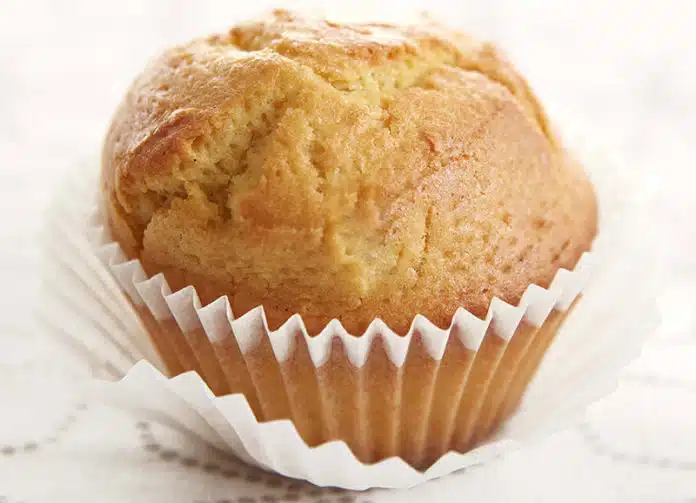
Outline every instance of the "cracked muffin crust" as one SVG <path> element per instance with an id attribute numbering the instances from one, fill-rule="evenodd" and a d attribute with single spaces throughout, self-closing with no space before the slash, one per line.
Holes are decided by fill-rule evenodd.
<path id="1" fill-rule="evenodd" d="M 572 268 L 595 237 L 597 222 L 595 193 L 583 170 L 566 153 L 552 131 L 543 110 L 523 78 L 492 46 L 433 24 L 401 27 L 383 24 L 334 24 L 276 10 L 267 18 L 233 27 L 228 33 L 198 40 L 165 52 L 138 77 L 114 117 L 104 145 L 102 168 L 103 190 L 113 235 L 131 257 L 140 258 L 150 274 L 164 272 L 174 289 L 194 284 L 205 303 L 227 294 L 236 316 L 262 304 L 272 329 L 299 312 L 311 333 L 317 333 L 335 317 L 354 335 L 360 335 L 377 316 L 399 333 L 405 333 L 417 313 L 446 328 L 458 306 L 484 317 L 493 296 L 515 304 L 530 283 L 546 286 L 559 268 Z"/>

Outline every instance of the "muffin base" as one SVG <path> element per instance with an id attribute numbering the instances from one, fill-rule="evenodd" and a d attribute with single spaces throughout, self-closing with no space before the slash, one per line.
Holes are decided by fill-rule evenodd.
<path id="1" fill-rule="evenodd" d="M 200 375 L 215 395 L 244 394 L 258 422 L 291 419 L 302 439 L 311 447 L 335 440 L 344 441 L 360 462 L 373 463 L 394 456 L 400 457 L 416 469 L 425 470 L 448 451 L 466 452 L 485 440 L 514 412 L 545 353 L 570 310 L 553 309 L 539 327 L 523 318 L 511 334 L 504 334 L 490 321 L 477 348 L 462 331 L 467 329 L 455 322 L 450 330 L 440 358 L 433 358 L 428 348 L 428 336 L 417 330 L 410 334 L 405 357 L 401 365 L 394 364 L 384 334 L 374 334 L 362 366 L 353 363 L 341 338 L 332 337 L 327 357 L 319 366 L 313 361 L 307 337 L 299 327 L 286 336 L 290 349 L 287 358 L 278 360 L 271 341 L 274 335 L 264 327 L 262 312 L 255 310 L 244 315 L 244 339 L 253 338 L 258 342 L 250 348 L 240 347 L 233 322 L 211 339 L 202 323 L 183 328 L 174 317 L 157 320 L 146 305 L 134 305 L 167 367 L 170 378 L 191 369 Z M 224 323 L 224 309 L 218 308 L 216 318 Z M 257 333 L 249 334 L 249 326 L 255 327 Z"/>

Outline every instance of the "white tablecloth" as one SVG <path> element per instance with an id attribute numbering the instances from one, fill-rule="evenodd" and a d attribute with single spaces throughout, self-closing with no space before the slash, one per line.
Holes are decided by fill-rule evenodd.
<path id="1" fill-rule="evenodd" d="M 236 502 L 311 501 L 322 502 L 453 501 L 642 501 L 671 503 L 696 501 L 696 310 L 696 277 L 693 175 L 696 99 L 693 19 L 685 3 L 675 0 L 648 3 L 590 1 L 571 6 L 561 2 L 496 0 L 452 11 L 444 2 L 426 2 L 435 15 L 501 42 L 538 91 L 561 130 L 571 130 L 591 137 L 610 149 L 616 164 L 639 180 L 646 239 L 661 244 L 653 263 L 661 283 L 656 295 L 665 318 L 640 360 L 628 370 L 617 392 L 592 410 L 583 424 L 484 467 L 457 474 L 407 492 L 344 493 L 314 488 L 249 469 L 165 428 L 81 401 L 78 369 L 55 348 L 45 332 L 33 325 L 32 306 L 39 283 L 38 230 L 54 184 L 77 159 L 98 150 L 108 116 L 136 71 L 162 46 L 223 27 L 271 4 L 259 0 L 252 5 L 206 1 L 194 4 L 177 1 L 67 2 L 32 1 L 0 2 L 0 256 L 4 286 L 0 324 L 0 502 Z M 415 2 L 352 2 L 322 7 L 349 16 L 394 17 L 419 5 Z M 641 285 L 627 285 L 626 295 Z"/>

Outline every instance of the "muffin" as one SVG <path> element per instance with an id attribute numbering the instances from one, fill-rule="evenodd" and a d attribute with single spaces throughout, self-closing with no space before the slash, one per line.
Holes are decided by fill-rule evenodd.
<path id="1" fill-rule="evenodd" d="M 398 455 L 419 469 L 428 466 L 450 449 L 465 451 L 484 439 L 512 413 L 568 311 L 557 307 L 536 321 L 525 316 L 511 334 L 502 334 L 489 315 L 494 298 L 516 307 L 531 284 L 547 288 L 560 269 L 573 269 L 583 253 L 589 250 L 597 230 L 596 193 L 583 170 L 564 149 L 527 82 L 494 47 L 438 25 L 338 24 L 277 10 L 265 18 L 166 51 L 137 78 L 113 118 L 102 153 L 102 192 L 108 231 L 129 258 L 139 260 L 149 276 L 163 273 L 173 292 L 191 286 L 204 306 L 223 296 L 245 329 L 265 334 L 243 344 L 233 322 L 228 337 L 211 337 L 202 324 L 181 323 L 176 313 L 132 299 L 171 375 L 195 369 L 217 395 L 243 392 L 259 421 L 290 418 L 309 446 L 342 439 L 366 463 Z M 370 335 L 366 359 L 356 363 L 344 338 L 333 338 L 330 354 L 318 363 L 310 353 L 311 338 L 337 326 L 357 339 Z M 484 325 L 485 336 L 475 348 L 468 344 L 461 325 L 453 321 L 458 308 Z M 272 345 L 273 331 L 282 326 L 296 334 L 287 355 L 278 356 Z M 386 341 L 386 332 L 408 337 L 407 357 L 398 362 Z M 430 347 L 436 337 L 442 337 L 440 355 Z M 433 325 L 414 323 L 420 314 Z"/>

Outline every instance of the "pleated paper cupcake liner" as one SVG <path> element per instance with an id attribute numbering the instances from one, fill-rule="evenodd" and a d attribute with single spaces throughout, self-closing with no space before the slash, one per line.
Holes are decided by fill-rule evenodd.
<path id="1" fill-rule="evenodd" d="M 547 290 L 531 284 L 517 307 L 495 299 L 483 321 L 460 308 L 454 315 L 450 327 L 444 331 L 417 315 L 407 336 L 397 335 L 377 319 L 361 337 L 351 336 L 334 320 L 316 337 L 309 337 L 299 316 L 293 316 L 275 332 L 268 329 L 262 307 L 235 318 L 225 297 L 202 307 L 192 286 L 172 293 L 162 275 L 148 277 L 137 260 L 128 260 L 106 232 L 92 205 L 80 203 L 94 198 L 96 169 L 69 180 L 59 193 L 46 241 L 49 252 L 49 272 L 60 286 L 70 281 L 70 294 L 55 286 L 49 298 L 62 304 L 42 316 L 55 326 L 66 323 L 68 311 L 72 315 L 67 337 L 79 352 L 107 365 L 109 375 L 122 380 L 99 383 L 98 394 L 108 401 L 188 431 L 217 446 L 261 467 L 318 484 L 355 489 L 374 487 L 408 487 L 488 460 L 531 438 L 544 435 L 581 417 L 588 406 L 613 388 L 620 368 L 632 359 L 656 320 L 651 291 L 632 292 L 629 300 L 621 290 L 629 277 L 641 271 L 637 254 L 626 260 L 631 248 L 625 211 L 612 211 L 599 222 L 601 231 L 592 254 L 585 254 L 573 271 L 560 270 Z M 591 264 L 594 280 L 586 289 Z"/>
<path id="2" fill-rule="evenodd" d="M 486 318 L 482 320 L 463 309 L 457 310 L 448 329 L 443 331 L 418 314 L 406 336 L 398 335 L 377 318 L 362 336 L 349 335 L 335 319 L 318 336 L 309 337 L 301 317 L 296 314 L 276 331 L 269 330 L 262 307 L 235 319 L 225 296 L 203 308 L 193 286 L 173 293 L 162 274 L 148 278 L 138 260 L 127 260 L 117 243 L 109 242 L 107 233 L 100 227 L 96 252 L 130 298 L 147 327 L 172 376 L 190 369 L 202 376 L 215 395 L 243 393 L 259 421 L 291 419 L 303 439 L 312 447 L 337 438 L 346 442 L 360 461 L 371 462 L 398 455 L 419 469 L 430 464 L 452 447 L 463 452 L 485 437 L 514 409 L 565 315 L 586 284 L 591 256 L 585 253 L 574 271 L 560 270 L 547 290 L 534 285 L 527 289 L 517 307 L 494 298 Z"/>

